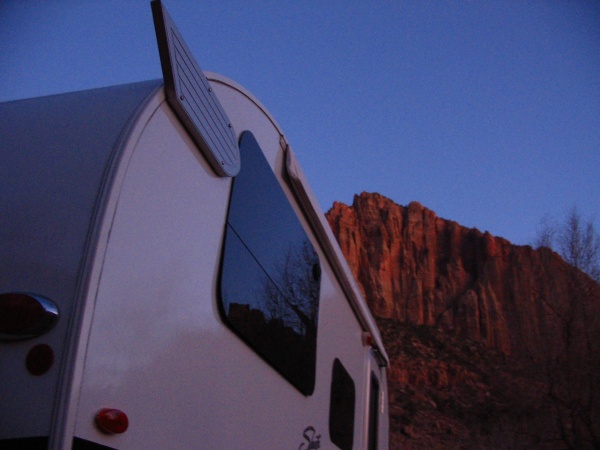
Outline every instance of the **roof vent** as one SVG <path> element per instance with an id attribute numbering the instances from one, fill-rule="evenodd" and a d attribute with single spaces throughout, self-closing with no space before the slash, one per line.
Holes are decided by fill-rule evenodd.
<path id="1" fill-rule="evenodd" d="M 203 72 L 198 65 L 166 9 L 160 0 L 155 0 L 151 2 L 167 100 L 216 173 L 221 176 L 234 176 L 240 171 L 240 154 L 235 133 L 227 116 Z"/>

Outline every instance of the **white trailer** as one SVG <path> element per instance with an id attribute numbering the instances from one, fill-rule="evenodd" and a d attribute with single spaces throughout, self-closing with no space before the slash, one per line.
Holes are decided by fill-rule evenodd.
<path id="1" fill-rule="evenodd" d="M 387 358 L 379 332 L 318 205 L 277 122 L 250 92 L 223 76 L 201 72 L 159 1 L 152 4 L 165 79 L 0 104 L 1 158 L 0 187 L 0 449 L 388 449 Z"/>

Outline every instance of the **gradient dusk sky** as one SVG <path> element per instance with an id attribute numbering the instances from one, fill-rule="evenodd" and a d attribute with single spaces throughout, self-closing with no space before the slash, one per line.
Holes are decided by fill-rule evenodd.
<path id="1" fill-rule="evenodd" d="M 477 1 L 414 0 L 396 1 L 217 1 L 165 0 L 165 4 L 203 70 L 221 73 L 249 89 L 275 117 L 295 152 L 324 211 L 336 200 L 351 204 L 353 195 L 365 191 L 382 193 L 401 205 L 416 200 L 443 217 L 522 244 L 533 243 L 541 216 L 548 215 L 560 220 L 573 205 L 600 229 L 600 1 L 515 0 Z M 162 77 L 149 0 L 66 1 L 0 0 L 0 102 Z"/>

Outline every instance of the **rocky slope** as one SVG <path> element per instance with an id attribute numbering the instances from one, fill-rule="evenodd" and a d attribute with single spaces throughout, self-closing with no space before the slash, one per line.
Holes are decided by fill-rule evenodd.
<path id="1" fill-rule="evenodd" d="M 416 202 L 404 207 L 378 194 L 364 193 L 355 197 L 351 206 L 336 202 L 326 216 L 373 313 L 379 322 L 391 357 L 390 388 L 393 395 L 392 412 L 393 443 L 412 448 L 527 448 L 540 444 L 542 448 L 594 448 L 594 442 L 600 446 L 600 426 L 589 425 L 600 421 L 600 396 L 595 393 L 600 386 L 600 367 L 596 361 L 600 352 L 600 287 L 588 277 L 567 264 L 557 254 L 546 248 L 535 250 L 528 246 L 516 246 L 504 239 L 437 217 L 435 213 Z M 573 414 L 574 404 L 581 413 Z"/>
<path id="2" fill-rule="evenodd" d="M 523 365 L 479 343 L 448 334 L 432 327 L 411 325 L 392 319 L 380 319 L 378 323 L 392 362 L 389 370 L 390 416 L 390 449 L 428 450 L 433 449 L 494 449 L 534 448 L 557 449 L 564 448 L 557 434 L 553 411 L 555 407 L 546 394 L 546 386 Z"/>

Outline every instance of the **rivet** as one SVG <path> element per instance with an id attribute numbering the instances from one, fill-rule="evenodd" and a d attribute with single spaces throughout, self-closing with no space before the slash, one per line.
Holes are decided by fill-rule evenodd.
<path id="1" fill-rule="evenodd" d="M 212 88 L 209 87 L 208 90 L 210 92 L 212 92 Z"/>
<path id="2" fill-rule="evenodd" d="M 182 95 L 180 95 L 179 99 L 180 97 L 180 101 L 181 99 L 182 101 L 186 98 Z"/>

